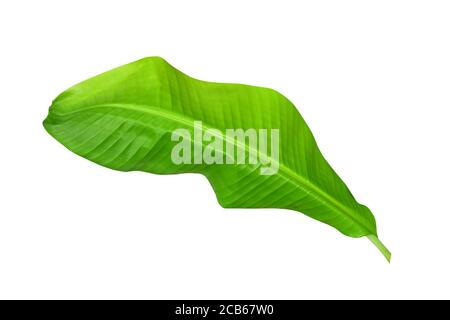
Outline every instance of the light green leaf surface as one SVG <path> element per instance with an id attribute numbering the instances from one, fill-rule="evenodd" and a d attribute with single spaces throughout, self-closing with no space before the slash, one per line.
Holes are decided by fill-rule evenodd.
<path id="1" fill-rule="evenodd" d="M 53 102 L 44 123 L 45 129 L 56 139 L 73 152 L 103 166 L 122 171 L 136 170 L 159 174 L 198 173 L 205 175 L 211 184 L 219 202 L 224 208 L 280 208 L 294 210 L 332 226 L 347 236 L 354 237 L 367 236 L 390 261 L 390 253 L 378 239 L 375 219 L 369 209 L 356 201 L 347 187 L 322 156 L 311 132 L 294 105 L 280 93 L 270 89 L 245 85 L 207 82 L 194 79 L 177 70 L 160 57 L 152 57 L 140 60 L 112 70 L 80 83 L 60 94 Z M 201 120 L 204 128 L 215 128 L 224 131 L 231 128 L 279 129 L 280 151 L 278 173 L 273 175 L 260 175 L 260 164 L 213 165 L 199 164 L 188 164 L 176 165 L 171 160 L 171 150 L 177 142 L 171 140 L 172 131 L 181 127 L 193 133 L 193 122 Z"/>

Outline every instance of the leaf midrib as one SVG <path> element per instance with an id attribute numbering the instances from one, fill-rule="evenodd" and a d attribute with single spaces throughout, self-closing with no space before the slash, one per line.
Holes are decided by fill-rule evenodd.
<path id="1" fill-rule="evenodd" d="M 377 235 L 373 232 L 353 213 L 353 211 L 341 203 L 333 197 L 303 177 L 292 170 L 284 164 L 265 154 L 264 156 L 274 162 L 278 163 L 279 167 L 278 175 L 290 182 L 294 182 L 297 186 L 305 192 L 308 193 L 327 206 L 336 212 L 345 216 L 351 220 L 361 228 L 367 232 L 367 235 Z M 108 104 L 99 104 L 64 113 L 58 113 L 50 109 L 53 114 L 57 116 L 64 117 L 98 108 L 105 108 L 109 107 L 121 109 L 127 109 L 163 117 L 173 121 L 178 122 L 190 127 L 194 128 L 194 119 L 190 117 L 149 105 L 145 105 L 125 103 L 110 103 Z M 239 141 L 235 144 L 247 151 L 255 151 L 259 156 L 262 153 L 249 147 L 245 144 L 239 143 Z M 212 128 L 202 120 L 202 127 L 206 129 L 206 130 Z M 221 138 L 228 142 L 230 142 L 226 135 L 221 134 Z"/>

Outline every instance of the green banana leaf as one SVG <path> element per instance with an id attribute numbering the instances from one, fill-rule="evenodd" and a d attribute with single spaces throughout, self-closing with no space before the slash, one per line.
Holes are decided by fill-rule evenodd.
<path id="1" fill-rule="evenodd" d="M 207 82 L 191 78 L 176 69 L 160 57 L 149 57 L 117 68 L 82 82 L 61 93 L 53 102 L 43 124 L 48 133 L 73 152 L 102 166 L 121 171 L 137 170 L 158 174 L 199 173 L 205 175 L 213 187 L 219 203 L 225 208 L 278 208 L 294 210 L 334 227 L 342 233 L 351 237 L 368 237 L 389 261 L 390 253 L 378 239 L 375 219 L 370 210 L 356 201 L 347 187 L 323 157 L 308 126 L 292 103 L 281 94 L 271 89 L 245 85 Z M 261 163 L 227 164 L 185 163 L 175 164 L 171 157 L 174 148 L 180 142 L 173 139 L 172 132 L 180 128 L 193 135 L 195 130 L 194 121 L 201 121 L 201 130 L 218 129 L 220 134 L 230 128 L 279 130 L 279 158 L 271 160 L 279 167 L 274 174 L 261 174 Z M 269 151 L 254 150 L 263 158 L 271 158 Z M 200 147 L 205 148 L 210 144 L 204 141 Z M 248 148 L 238 144 L 236 148 Z"/>

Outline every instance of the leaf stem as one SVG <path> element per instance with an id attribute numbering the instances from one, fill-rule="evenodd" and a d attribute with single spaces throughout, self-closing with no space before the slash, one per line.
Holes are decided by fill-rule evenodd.
<path id="1" fill-rule="evenodd" d="M 390 264 L 391 257 L 391 253 L 390 252 L 378 238 L 377 236 L 373 235 L 368 235 L 369 240 L 377 247 L 387 260 Z"/>

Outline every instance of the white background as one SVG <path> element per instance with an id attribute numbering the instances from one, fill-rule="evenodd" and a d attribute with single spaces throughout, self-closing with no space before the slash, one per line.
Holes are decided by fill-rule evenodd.
<path id="1" fill-rule="evenodd" d="M 450 298 L 449 136 L 450 96 L 450 7 L 448 1 L 179 1 L 38 1 L 0 2 L 0 109 L 0 298 L 180 298 L 289 299 L 312 298 Z M 300 214 L 283 210 L 227 210 L 220 207 L 205 177 L 194 175 L 160 176 L 139 172 L 125 173 L 105 169 L 71 153 L 44 131 L 42 124 L 52 99 L 70 86 L 99 73 L 146 56 L 159 55 L 189 75 L 203 80 L 243 83 L 271 87 L 285 94 L 299 109 L 315 135 L 322 152 L 359 201 L 369 206 L 377 218 L 380 239 L 393 251 L 390 265 L 368 240 L 347 238 L 332 228 Z"/>

